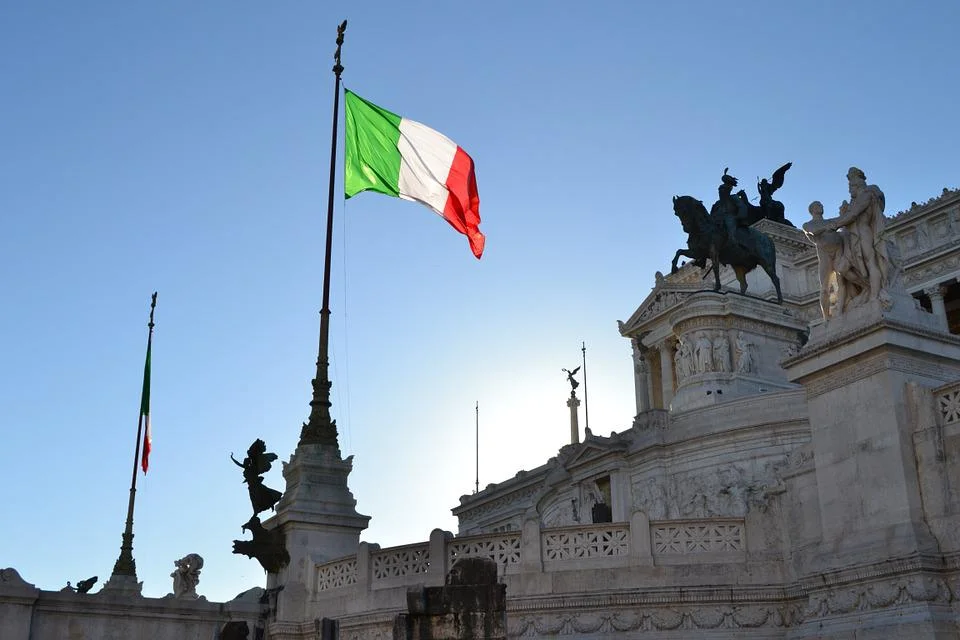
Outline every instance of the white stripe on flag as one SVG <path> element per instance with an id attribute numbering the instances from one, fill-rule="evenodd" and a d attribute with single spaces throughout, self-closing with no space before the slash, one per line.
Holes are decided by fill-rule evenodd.
<path id="1" fill-rule="evenodd" d="M 400 138 L 398 142 L 398 148 L 401 154 L 401 166 L 398 180 L 399 196 L 404 199 L 422 202 L 442 216 L 448 197 L 448 191 L 445 184 L 458 147 L 454 142 L 438 132 L 417 122 L 403 118 L 400 124 Z"/>

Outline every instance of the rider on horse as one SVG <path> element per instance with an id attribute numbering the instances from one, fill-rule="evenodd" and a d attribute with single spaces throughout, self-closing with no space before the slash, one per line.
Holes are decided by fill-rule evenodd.
<path id="1" fill-rule="evenodd" d="M 743 190 L 739 191 L 735 197 L 732 193 L 732 189 L 739 183 L 735 177 L 727 173 L 728 169 L 725 169 L 718 189 L 719 199 L 711 209 L 711 217 L 718 226 L 722 225 L 726 231 L 728 242 L 736 242 L 736 228 L 748 226 L 749 214 L 749 205 Z"/>

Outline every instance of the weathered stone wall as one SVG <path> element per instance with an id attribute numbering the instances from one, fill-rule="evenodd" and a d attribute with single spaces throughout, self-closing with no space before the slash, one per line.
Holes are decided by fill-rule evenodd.
<path id="1" fill-rule="evenodd" d="M 455 563 L 447 578 L 447 584 L 440 587 L 425 587 L 407 591 L 407 611 L 397 616 L 393 631 L 393 640 L 505 640 L 507 636 L 505 585 L 497 582 L 497 563 L 487 558 L 464 558 Z"/>
<path id="2" fill-rule="evenodd" d="M 250 630 L 249 640 L 254 640 L 254 631 L 261 613 L 261 605 L 255 600 L 214 603 L 203 600 L 189 600 L 121 597 L 104 594 L 82 594 L 71 592 L 40 591 L 5 568 L 6 579 L 0 581 L 0 639 L 5 640 L 99 640 L 103 639 L 186 640 L 209 640 L 220 637 L 220 630 L 230 621 L 245 622 Z"/>

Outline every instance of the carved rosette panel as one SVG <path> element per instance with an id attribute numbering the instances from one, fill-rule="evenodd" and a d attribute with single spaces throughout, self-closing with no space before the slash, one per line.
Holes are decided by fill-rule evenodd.
<path id="1" fill-rule="evenodd" d="M 425 573 L 428 569 L 430 562 L 429 544 L 384 550 L 371 556 L 373 575 L 374 580 L 401 577 Z"/>
<path id="2" fill-rule="evenodd" d="M 693 522 L 687 523 L 651 524 L 651 538 L 653 542 L 654 555 L 740 552 L 745 549 L 744 538 L 744 522 L 726 523 Z"/>
<path id="3" fill-rule="evenodd" d="M 960 421 L 960 384 L 956 387 L 940 392 L 937 397 L 937 405 L 939 412 L 940 419 L 944 425 L 954 424 Z"/>
<path id="4" fill-rule="evenodd" d="M 521 559 L 521 535 L 517 534 L 463 538 L 454 539 L 448 543 L 448 559 L 451 566 L 456 559 L 471 557 L 482 557 L 491 559 L 498 565 L 519 564 Z"/>
<path id="5" fill-rule="evenodd" d="M 543 532 L 542 537 L 544 560 L 562 560 L 618 556 L 626 556 L 629 551 L 629 528 L 625 526 L 613 526 L 604 528 L 590 527 Z"/>
<path id="6" fill-rule="evenodd" d="M 357 580 L 357 561 L 355 557 L 317 566 L 317 591 L 323 591 L 356 584 Z"/>

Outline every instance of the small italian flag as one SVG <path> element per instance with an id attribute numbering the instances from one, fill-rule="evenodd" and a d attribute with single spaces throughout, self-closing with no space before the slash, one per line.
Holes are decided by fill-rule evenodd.
<path id="1" fill-rule="evenodd" d="M 150 416 L 150 390 L 151 368 L 151 354 L 152 340 L 148 340 L 148 345 L 145 363 L 141 401 L 141 407 L 140 412 L 145 424 L 145 433 L 142 451 L 141 464 L 144 475 L 148 469 L 149 455 L 151 451 L 152 439 Z"/>
<path id="2" fill-rule="evenodd" d="M 480 231 L 479 201 L 473 160 L 463 149 L 442 134 L 419 123 L 399 116 L 368 101 L 347 90 L 345 94 L 345 197 L 349 198 L 362 191 L 369 190 L 422 203 L 439 214 L 461 233 L 467 236 L 473 253 L 479 259 L 484 251 L 485 237 Z"/>

